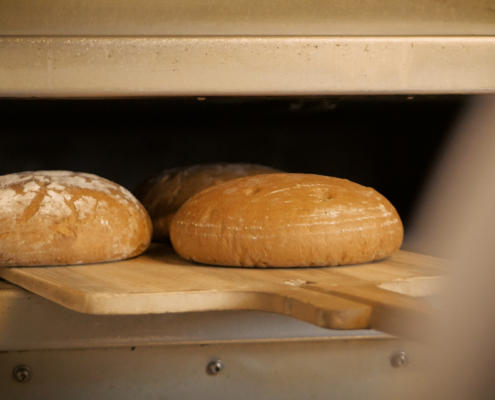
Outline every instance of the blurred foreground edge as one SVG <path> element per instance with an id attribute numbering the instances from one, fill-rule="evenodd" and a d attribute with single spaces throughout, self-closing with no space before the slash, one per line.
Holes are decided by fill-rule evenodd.
<path id="1" fill-rule="evenodd" d="M 495 96 L 478 96 L 473 98 L 463 117 L 460 121 L 430 183 L 417 216 L 411 238 L 436 245 L 429 252 L 452 261 L 453 271 L 442 299 L 442 310 L 432 327 L 418 326 L 418 330 L 427 330 L 430 341 L 426 364 L 431 370 L 427 384 L 409 389 L 418 391 L 417 398 L 428 399 L 486 399 L 495 398 L 495 359 L 493 355 L 495 351 L 495 267 Z"/>

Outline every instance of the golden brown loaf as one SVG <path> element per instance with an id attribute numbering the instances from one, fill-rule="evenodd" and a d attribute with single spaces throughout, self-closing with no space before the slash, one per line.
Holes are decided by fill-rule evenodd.
<path id="1" fill-rule="evenodd" d="M 135 256 L 143 252 L 149 244 L 151 236 L 151 222 L 144 207 L 124 188 L 112 182 L 91 174 L 62 171 L 27 172 L 0 176 L 0 264 L 15 266 L 57 265 L 91 263 L 124 259 Z"/>
<path id="2" fill-rule="evenodd" d="M 388 200 L 374 190 L 346 180 L 324 176 L 300 174 L 274 174 L 243 178 L 218 185 L 205 190 L 193 197 L 181 207 L 172 221 L 170 234 L 172 243 L 176 251 L 184 258 L 204 263 L 228 266 L 280 267 L 301 267 L 341 265 L 366 262 L 383 258 L 399 249 L 403 238 L 403 225 L 395 209 Z"/>
<path id="3" fill-rule="evenodd" d="M 279 170 L 263 166 L 251 164 L 233 164 L 220 163 L 216 164 L 202 164 L 166 170 L 142 183 L 134 192 L 136 196 L 143 204 L 149 213 L 153 224 L 153 241 L 167 241 L 169 237 L 170 223 L 177 210 L 192 196 L 207 188 L 223 182 L 248 176 L 280 172 Z"/>

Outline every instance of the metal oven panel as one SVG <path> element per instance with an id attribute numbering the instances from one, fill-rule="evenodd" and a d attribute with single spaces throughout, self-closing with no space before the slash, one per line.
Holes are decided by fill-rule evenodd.
<path id="1" fill-rule="evenodd" d="M 142 346 L 64 350 L 10 352 L 0 353 L 0 390 L 4 399 L 120 399 L 329 399 L 414 399 L 416 394 L 406 390 L 425 380 L 425 372 L 421 367 L 421 350 L 417 345 L 379 338 L 351 340 L 290 340 L 271 342 L 229 342 L 214 344 L 201 344 Z M 407 361 L 402 364 L 397 357 L 405 353 Z M 208 368 L 213 361 L 222 367 Z M 16 380 L 12 376 L 16 367 L 22 367 L 17 371 Z"/>

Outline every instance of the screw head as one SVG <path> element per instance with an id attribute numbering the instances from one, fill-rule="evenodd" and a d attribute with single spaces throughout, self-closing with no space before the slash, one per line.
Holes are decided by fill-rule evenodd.
<path id="1" fill-rule="evenodd" d="M 394 368 L 398 368 L 404 366 L 408 364 L 408 358 L 405 352 L 404 351 L 400 351 L 395 353 L 394 353 L 391 358 L 391 364 Z"/>
<path id="2" fill-rule="evenodd" d="M 222 371 L 224 366 L 222 361 L 220 359 L 212 361 L 208 364 L 206 369 L 208 374 L 213 376 L 218 374 Z"/>
<path id="3" fill-rule="evenodd" d="M 13 378 L 17 381 L 23 383 L 28 382 L 32 377 L 32 372 L 30 368 L 30 367 L 24 365 L 20 365 L 16 367 L 15 368 L 13 372 Z"/>

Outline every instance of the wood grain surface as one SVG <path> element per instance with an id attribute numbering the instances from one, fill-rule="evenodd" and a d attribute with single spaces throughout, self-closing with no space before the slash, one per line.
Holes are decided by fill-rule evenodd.
<path id="1" fill-rule="evenodd" d="M 402 251 L 398 251 L 387 259 L 371 263 L 343 267 L 267 269 L 216 267 L 189 262 L 179 257 L 169 245 L 153 244 L 143 256 L 124 261 L 89 265 L 32 267 L 0 267 L 0 277 L 72 310 L 84 313 L 105 315 L 116 314 L 140 314 L 224 310 L 256 310 L 285 314 L 319 326 L 334 329 L 355 329 L 372 328 L 396 335 L 408 336 L 412 324 L 426 323 L 434 313 L 429 303 L 419 297 L 437 294 L 441 287 L 442 276 L 448 272 L 444 261 L 430 257 Z"/>

